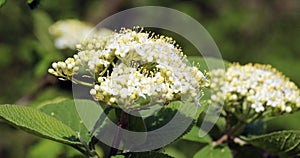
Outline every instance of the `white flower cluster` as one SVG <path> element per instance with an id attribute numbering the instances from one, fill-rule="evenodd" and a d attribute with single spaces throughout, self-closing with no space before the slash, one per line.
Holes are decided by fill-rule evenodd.
<path id="1" fill-rule="evenodd" d="M 51 35 L 55 37 L 55 47 L 59 49 L 65 49 L 67 48 L 75 50 L 75 45 L 81 42 L 93 29 L 92 25 L 88 24 L 88 23 L 73 19 L 68 19 L 66 20 L 62 20 L 58 21 L 49 27 L 49 32 Z M 110 33 L 111 31 L 105 29 L 101 29 L 97 31 L 97 34 L 102 35 L 106 35 Z"/>
<path id="2" fill-rule="evenodd" d="M 79 52 L 73 57 L 75 65 L 72 72 L 76 72 L 78 66 L 84 66 L 86 70 L 95 76 L 97 80 L 90 92 L 97 100 L 105 101 L 109 104 L 119 103 L 129 107 L 142 99 L 150 98 L 156 102 L 164 103 L 173 100 L 180 99 L 183 95 L 187 101 L 194 101 L 198 102 L 199 97 L 202 87 L 206 86 L 207 82 L 206 78 L 203 74 L 197 67 L 189 65 L 186 58 L 178 47 L 173 46 L 175 42 L 170 38 L 162 36 L 155 36 L 151 34 L 128 29 L 123 29 L 118 33 L 113 33 L 106 37 L 96 36 L 87 40 L 76 46 Z M 67 78 L 71 76 L 67 72 L 58 76 Z M 50 69 L 52 74 L 58 73 L 54 66 L 54 69 Z"/>
<path id="3" fill-rule="evenodd" d="M 253 64 L 249 64 L 242 66 L 236 63 L 231 65 L 226 72 L 223 70 L 215 70 L 211 72 L 212 83 L 211 84 L 211 89 L 213 90 L 212 101 L 224 102 L 225 109 L 229 109 L 225 106 L 230 106 L 229 108 L 239 108 L 243 105 L 250 107 L 257 113 L 265 113 L 270 112 L 270 115 L 274 115 L 284 113 L 289 113 L 299 108 L 300 108 L 300 94 L 299 90 L 295 84 L 285 77 L 279 72 L 275 69 L 268 65 Z"/>

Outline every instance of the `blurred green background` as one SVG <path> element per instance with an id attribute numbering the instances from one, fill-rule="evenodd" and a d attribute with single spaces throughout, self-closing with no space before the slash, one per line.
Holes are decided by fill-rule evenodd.
<path id="1" fill-rule="evenodd" d="M 75 52 L 68 50 L 57 50 L 53 44 L 53 40 L 48 33 L 48 27 L 57 20 L 75 18 L 95 24 L 112 14 L 128 8 L 147 5 L 153 5 L 169 7 L 184 12 L 197 20 L 206 28 L 217 44 L 225 60 L 243 63 L 254 62 L 270 64 L 281 71 L 300 87 L 300 0 L 251 0 L 247 1 L 225 0 L 213 0 L 209 1 L 195 0 L 188 1 L 178 0 L 84 0 L 75 1 L 71 0 L 42 0 L 36 9 L 31 10 L 25 0 L 8 0 L 0 10 L 0 84 L 0 104 L 28 104 L 33 107 L 50 99 L 72 98 L 70 83 L 62 82 L 47 74 L 47 70 L 53 60 L 61 60 Z M 0 122 L 0 158 L 37 157 L 76 157 L 77 152 L 65 146 L 48 141 L 39 139 Z M 281 129 L 300 129 L 298 122 L 300 118 L 300 112 L 291 115 L 275 118 L 267 122 L 267 131 L 273 131 Z M 187 42 L 175 36 L 176 41 L 181 45 L 186 54 L 193 54 L 194 48 Z M 167 149 L 181 157 L 187 157 L 184 150 L 179 152 L 180 144 Z"/>

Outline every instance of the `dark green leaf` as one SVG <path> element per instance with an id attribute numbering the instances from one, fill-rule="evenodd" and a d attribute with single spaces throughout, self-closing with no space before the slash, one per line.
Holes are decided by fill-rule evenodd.
<path id="1" fill-rule="evenodd" d="M 188 104 L 183 103 L 179 101 L 174 101 L 176 102 L 172 102 L 166 106 L 163 106 L 160 110 L 149 117 L 146 118 L 145 121 L 148 131 L 154 130 L 159 128 L 163 126 L 169 122 L 175 115 L 178 112 L 184 117 L 191 119 L 194 119 L 198 113 L 199 113 L 203 110 L 200 108 L 196 107 L 196 105 L 187 103 Z M 181 107 L 181 109 L 179 112 L 179 108 Z"/>
<path id="2" fill-rule="evenodd" d="M 181 146 L 179 151 L 177 147 L 176 149 L 176 145 L 172 145 L 174 144 L 168 146 L 164 148 L 163 149 L 163 153 L 164 153 L 176 158 L 188 158 L 188 157 L 184 151 L 180 149 L 183 149 Z M 186 145 L 185 147 L 189 148 L 188 149 L 189 152 L 190 150 L 189 151 L 190 147 L 190 146 L 187 147 Z M 191 145 L 190 142 L 188 142 L 189 144 L 187 145 Z M 178 144 L 182 145 L 183 144 L 178 143 Z"/>
<path id="3" fill-rule="evenodd" d="M 128 130 L 133 131 L 139 132 L 143 133 L 141 132 L 146 132 L 147 130 L 146 126 L 142 117 L 137 117 L 140 115 L 136 114 L 135 115 L 137 116 L 131 115 L 129 115 L 129 119 Z M 147 134 L 145 133 L 142 135 L 141 133 L 142 137 L 139 137 L 138 140 L 135 141 L 138 142 L 142 144 L 143 144 L 145 140 L 146 142 Z M 131 141 L 133 140 L 132 138 Z"/>
<path id="4" fill-rule="evenodd" d="M 1 105 L 0 108 L 0 117 L 13 125 L 22 129 L 32 134 L 45 138 L 49 139 L 66 144 L 73 145 L 81 145 L 80 141 L 78 140 L 77 133 L 71 129 L 71 128 L 59 121 L 52 117 L 51 117 L 44 113 L 32 108 L 23 106 L 9 105 Z"/>
<path id="5" fill-rule="evenodd" d="M 129 125 L 128 129 L 131 131 L 142 132 L 146 132 L 147 130 L 146 126 L 142 118 L 143 117 L 133 116 L 135 115 L 130 115 L 129 118 Z"/>
<path id="6" fill-rule="evenodd" d="M 112 156 L 112 158 L 172 158 L 172 157 L 166 154 L 156 152 L 152 152 L 153 151 L 149 152 L 142 152 L 132 153 L 125 155 L 120 155 Z"/>
<path id="7" fill-rule="evenodd" d="M 246 126 L 243 132 L 243 135 L 260 135 L 264 134 L 266 129 L 266 125 L 264 121 L 256 121 L 256 122 L 248 124 Z"/>
<path id="8" fill-rule="evenodd" d="M 231 152 L 229 148 L 230 147 L 224 146 L 226 147 L 222 147 L 216 146 L 218 147 L 213 147 L 209 145 L 207 145 L 198 152 L 192 157 L 197 158 L 232 158 Z"/>
<path id="9" fill-rule="evenodd" d="M 128 113 L 122 111 L 122 109 L 116 109 L 116 111 L 115 112 L 118 119 L 117 123 L 119 123 L 120 118 L 123 117 L 125 116 L 123 115 L 127 115 L 124 117 L 127 117 L 128 121 L 128 126 L 126 128 L 131 131 L 142 132 L 146 132 L 147 130 L 144 122 L 142 116 L 141 118 L 141 114 L 138 112 L 130 114 L 126 114 Z M 122 115 L 124 116 L 121 116 Z"/>
<path id="10" fill-rule="evenodd" d="M 5 5 L 6 1 L 7 0 L 0 0 L 0 8 Z"/>
<path id="11" fill-rule="evenodd" d="M 151 151 L 149 152 L 142 152 L 138 153 L 138 152 L 136 153 L 132 153 L 125 157 L 128 158 L 172 158 L 172 157 L 166 154 L 161 153 L 157 152 L 153 152 Z"/>
<path id="12" fill-rule="evenodd" d="M 167 127 L 170 131 L 171 129 L 173 134 L 176 134 L 176 139 L 174 137 L 174 141 L 180 138 L 181 137 L 186 133 L 191 130 L 192 127 L 195 122 L 195 119 L 197 115 L 202 109 L 194 104 L 192 103 L 184 103 L 179 101 L 175 101 L 165 106 L 162 106 L 161 109 L 157 109 L 160 110 L 156 112 L 152 115 L 144 119 L 147 129 L 147 131 L 153 131 L 158 129 Z M 165 134 L 169 133 L 166 129 Z M 168 143 L 172 143 L 172 142 L 168 142 Z"/>
<path id="13" fill-rule="evenodd" d="M 281 154 L 296 155 L 300 156 L 299 154 L 300 152 L 300 131 L 278 131 L 280 132 L 275 132 L 255 137 L 249 138 L 244 138 L 248 143 L 252 144 L 252 145 L 270 152 L 276 154 Z"/>
<path id="14" fill-rule="evenodd" d="M 199 137 L 199 130 L 201 133 L 201 129 L 199 127 L 195 126 L 193 126 L 193 127 L 190 132 L 189 132 L 185 135 L 182 137 L 182 139 L 196 142 L 204 143 L 208 143 L 212 141 L 211 137 L 208 134 L 203 137 Z"/>

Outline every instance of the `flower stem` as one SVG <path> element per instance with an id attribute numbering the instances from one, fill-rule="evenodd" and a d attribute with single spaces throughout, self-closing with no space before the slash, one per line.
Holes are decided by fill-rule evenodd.
<path id="1" fill-rule="evenodd" d="M 93 84 L 81 81 L 74 78 L 73 78 L 69 80 L 73 81 L 72 82 L 76 83 L 89 87 L 93 87 Z"/>
<path id="2" fill-rule="evenodd" d="M 118 128 L 115 134 L 113 143 L 113 147 L 111 149 L 109 156 L 112 156 L 117 154 L 119 145 L 121 141 L 122 135 L 121 129 L 126 129 L 128 126 L 129 118 L 129 114 L 125 113 L 127 112 L 122 111 L 121 113 L 120 120 L 118 126 Z"/>

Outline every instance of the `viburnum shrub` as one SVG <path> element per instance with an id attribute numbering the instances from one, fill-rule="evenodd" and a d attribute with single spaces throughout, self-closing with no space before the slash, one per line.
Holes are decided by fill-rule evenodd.
<path id="1" fill-rule="evenodd" d="M 123 28 L 118 31 L 94 30 L 89 37 L 84 37 L 91 28 L 91 25 L 75 20 L 58 21 L 48 29 L 55 40 L 54 45 L 59 49 L 69 49 L 74 50 L 74 55 L 63 60 L 53 62 L 48 72 L 63 81 L 70 81 L 74 84 L 89 88 L 85 91 L 91 100 L 81 99 L 58 101 L 51 101 L 36 108 L 24 106 L 6 105 L 0 105 L 0 118 L 32 134 L 68 145 L 76 149 L 87 157 L 126 157 L 161 158 L 175 156 L 177 155 L 165 149 L 183 144 L 200 145 L 193 153 L 186 153 L 196 158 L 201 157 L 243 157 L 250 153 L 255 157 L 272 156 L 300 156 L 299 142 L 300 138 L 300 131 L 279 131 L 271 133 L 265 133 L 266 120 L 295 112 L 300 108 L 300 92 L 297 86 L 281 73 L 270 65 L 254 64 L 241 65 L 237 63 L 231 64 L 225 61 L 213 58 L 187 57 L 180 46 L 170 37 L 148 32 L 138 26 L 132 29 Z M 133 151 L 137 146 L 128 146 L 128 142 L 132 141 L 142 147 L 155 146 L 156 142 L 146 135 L 139 139 L 123 139 L 125 133 L 119 132 L 124 129 L 133 132 L 137 135 L 161 129 L 174 119 L 178 112 L 180 116 L 173 125 L 157 136 L 162 142 L 170 136 L 174 137 L 171 141 L 159 147 L 138 151 Z M 92 116 L 101 108 L 103 112 L 93 121 L 86 123 L 75 106 L 76 102 L 84 105 L 83 109 L 88 109 L 84 117 Z M 106 133 L 110 133 L 108 140 L 112 142 L 111 147 L 97 138 Z M 215 67 L 208 71 L 206 62 L 211 62 L 216 65 L 225 64 L 226 68 Z M 107 129 L 109 120 L 117 126 L 116 130 Z M 201 124 L 214 124 L 212 131 Z M 174 135 L 185 123 L 187 128 Z M 217 122 L 211 121 L 210 117 L 219 117 Z M 183 121 L 185 117 L 193 121 L 188 123 Z M 96 108 L 90 109 L 91 105 L 96 105 Z M 181 107 L 191 110 L 182 111 Z M 137 115 L 131 112 L 142 112 Z M 190 115 L 193 111 L 197 115 Z M 145 111 L 149 115 L 144 115 Z M 173 145 L 172 141 L 177 141 Z M 208 110 L 212 108 L 212 112 Z"/>

